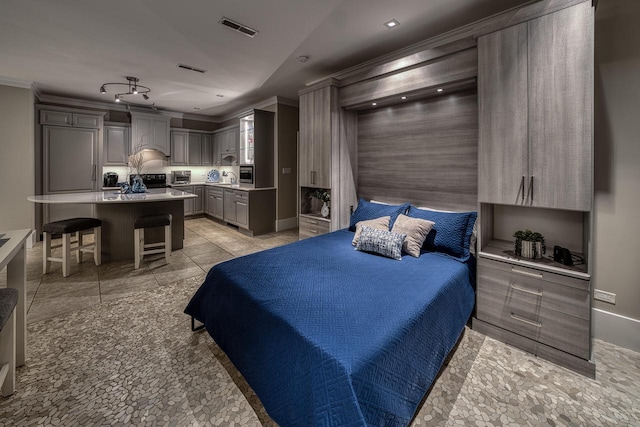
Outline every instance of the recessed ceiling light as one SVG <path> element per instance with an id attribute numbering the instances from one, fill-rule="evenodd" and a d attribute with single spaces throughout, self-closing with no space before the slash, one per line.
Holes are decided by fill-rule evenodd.
<path id="1" fill-rule="evenodd" d="M 402 100 L 406 100 L 408 98 L 406 96 L 402 96 L 401 98 Z"/>
<path id="2" fill-rule="evenodd" d="M 437 92 L 442 92 L 445 90 L 443 88 L 439 88 L 438 87 Z"/>
<path id="3" fill-rule="evenodd" d="M 297 57 L 297 60 L 302 63 L 304 63 L 308 61 L 309 60 L 309 56 L 305 55 L 301 55 Z"/>
<path id="4" fill-rule="evenodd" d="M 396 27 L 401 24 L 395 19 L 391 19 L 393 20 L 388 21 L 383 24 L 386 28 L 390 29 Z"/>
<path id="5" fill-rule="evenodd" d="M 372 106 L 376 106 L 378 104 L 374 102 L 373 104 L 372 102 Z"/>

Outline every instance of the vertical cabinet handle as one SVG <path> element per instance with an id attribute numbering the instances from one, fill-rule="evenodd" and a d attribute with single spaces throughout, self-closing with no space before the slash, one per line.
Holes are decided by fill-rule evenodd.
<path id="1" fill-rule="evenodd" d="M 522 176 L 520 190 L 523 203 L 525 199 L 524 188 L 525 180 L 525 176 Z"/>
<path id="2" fill-rule="evenodd" d="M 92 181 L 96 181 L 97 169 L 97 164 L 93 164 L 92 167 Z"/>
<path id="3" fill-rule="evenodd" d="M 534 176 L 531 176 L 530 179 L 530 188 L 531 202 L 533 202 L 534 198 L 534 188 L 533 184 L 534 180 Z"/>

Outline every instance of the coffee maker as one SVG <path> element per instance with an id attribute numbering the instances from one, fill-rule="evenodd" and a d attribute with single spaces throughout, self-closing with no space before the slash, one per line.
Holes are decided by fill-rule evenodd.
<path id="1" fill-rule="evenodd" d="M 103 187 L 117 187 L 118 179 L 118 174 L 114 172 L 107 172 L 103 174 Z"/>

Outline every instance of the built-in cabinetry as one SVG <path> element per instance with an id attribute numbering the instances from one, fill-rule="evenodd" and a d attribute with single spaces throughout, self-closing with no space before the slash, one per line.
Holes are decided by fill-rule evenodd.
<path id="1" fill-rule="evenodd" d="M 332 141 L 338 128 L 337 111 L 337 88 L 333 86 L 327 86 L 311 92 L 301 94 L 299 107 L 300 117 L 299 176 L 299 184 L 303 187 L 309 187 L 331 189 L 331 171 Z"/>
<path id="2" fill-rule="evenodd" d="M 105 125 L 103 128 L 103 166 L 127 166 L 131 143 L 130 136 L 130 129 L 128 126 L 112 125 Z"/>
<path id="3" fill-rule="evenodd" d="M 479 240 L 476 317 L 473 322 L 474 329 L 590 376 L 595 376 L 595 366 L 591 360 L 590 301 L 591 290 L 589 261 L 593 190 L 593 9 L 589 1 L 479 37 L 478 42 L 479 157 Z M 521 258 L 514 253 L 512 233 L 525 227 L 544 233 L 549 253 L 540 260 Z M 552 261 L 553 245 L 567 247 L 585 261 L 583 265 L 568 266 Z"/>
<path id="4" fill-rule="evenodd" d="M 171 166 L 195 166 L 210 165 L 214 164 L 213 157 L 213 138 L 211 134 L 196 131 L 172 129 L 170 135 L 171 154 L 169 162 Z"/>
<path id="5" fill-rule="evenodd" d="M 275 230 L 275 189 L 263 190 L 246 191 L 239 189 L 224 188 L 223 201 L 223 218 L 225 222 L 237 226 L 248 234 L 255 235 L 267 233 Z"/>
<path id="6" fill-rule="evenodd" d="M 237 157 L 239 141 L 239 131 L 237 125 L 217 131 L 213 135 L 213 162 L 217 165 L 233 165 L 237 164 Z"/>
<path id="7" fill-rule="evenodd" d="M 152 149 L 157 150 L 163 153 L 167 156 L 171 155 L 170 147 L 170 117 L 155 114 L 131 112 L 131 133 L 132 153 L 138 152 L 141 149 Z"/>
<path id="8" fill-rule="evenodd" d="M 239 164 L 242 166 L 249 166 L 253 168 L 253 183 L 247 183 L 257 188 L 272 187 L 274 182 L 274 113 L 269 111 L 257 110 L 251 110 L 240 117 L 239 122 Z"/>
<path id="9" fill-rule="evenodd" d="M 224 218 L 224 189 L 217 187 L 207 187 L 206 190 L 207 194 L 206 205 L 206 214 L 215 218 L 223 220 Z"/>
<path id="10" fill-rule="evenodd" d="M 205 213 L 205 185 L 194 185 L 190 186 L 178 187 L 179 190 L 193 194 L 197 195 L 197 198 L 191 199 L 186 199 L 184 205 L 184 212 L 185 216 L 197 215 L 200 214 Z"/>
<path id="11" fill-rule="evenodd" d="M 330 219 L 324 218 L 316 214 L 300 214 L 299 219 L 299 238 L 300 240 L 325 234 L 331 231 L 331 224 Z"/>
<path id="12" fill-rule="evenodd" d="M 188 151 L 189 139 L 189 132 L 185 131 L 171 130 L 170 135 L 170 159 L 169 164 L 175 166 L 181 166 L 188 165 L 188 157 L 189 149 Z"/>

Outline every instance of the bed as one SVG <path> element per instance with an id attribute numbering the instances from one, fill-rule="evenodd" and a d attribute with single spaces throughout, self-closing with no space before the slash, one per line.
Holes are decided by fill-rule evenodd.
<path id="1" fill-rule="evenodd" d="M 274 421 L 283 426 L 364 426 L 368 425 L 407 426 L 450 351 L 456 343 L 474 307 L 473 257 L 461 259 L 436 251 L 423 252 L 418 258 L 405 256 L 399 261 L 354 250 L 351 242 L 355 233 L 345 229 L 221 263 L 210 270 L 204 282 L 185 309 L 186 313 L 204 324 L 208 332 L 247 380 Z"/>

